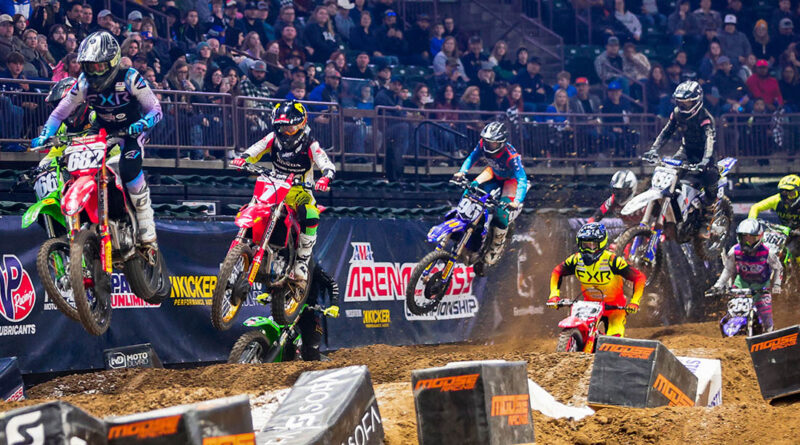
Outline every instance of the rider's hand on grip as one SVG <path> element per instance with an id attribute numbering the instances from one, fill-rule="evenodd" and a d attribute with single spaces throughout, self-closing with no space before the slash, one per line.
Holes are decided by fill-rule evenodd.
<path id="1" fill-rule="evenodd" d="M 707 297 L 716 297 L 723 294 L 726 290 L 722 287 L 718 286 L 714 286 L 707 290 L 704 295 Z"/>
<path id="2" fill-rule="evenodd" d="M 452 180 L 456 182 L 458 182 L 462 180 L 465 177 L 465 173 L 459 171 L 454 174 Z"/>
<path id="3" fill-rule="evenodd" d="M 553 295 L 547 300 L 546 305 L 549 306 L 554 309 L 558 309 L 558 306 L 560 302 L 560 300 L 559 296 Z"/>
<path id="4" fill-rule="evenodd" d="M 639 310 L 639 305 L 634 303 L 627 303 L 625 307 L 625 311 L 629 314 L 634 314 L 638 312 Z"/>
<path id="5" fill-rule="evenodd" d="M 652 162 L 658 159 L 658 153 L 654 150 L 649 150 L 642 155 L 642 159 L 649 162 Z"/>
<path id="6" fill-rule="evenodd" d="M 246 159 L 244 158 L 236 158 L 232 160 L 231 160 L 230 164 L 238 169 L 242 168 L 246 163 Z"/>
<path id="7" fill-rule="evenodd" d="M 35 138 L 31 141 L 31 148 L 34 148 L 39 147 L 43 145 L 47 142 L 48 138 L 44 136 L 40 136 Z"/>
<path id="8" fill-rule="evenodd" d="M 507 207 L 512 210 L 516 210 L 520 208 L 520 203 L 519 203 L 515 201 L 512 201 L 507 204 Z"/>
<path id="9" fill-rule="evenodd" d="M 333 305 L 323 311 L 323 315 L 327 317 L 336 318 L 340 317 L 339 316 L 339 307 L 335 305 Z"/>
<path id="10" fill-rule="evenodd" d="M 148 128 L 146 123 L 142 118 L 129 126 L 127 133 L 129 135 L 137 135 L 142 133 Z"/>
<path id="11" fill-rule="evenodd" d="M 316 191 L 325 192 L 329 191 L 330 178 L 326 176 L 322 176 L 316 183 L 314 187 Z"/>

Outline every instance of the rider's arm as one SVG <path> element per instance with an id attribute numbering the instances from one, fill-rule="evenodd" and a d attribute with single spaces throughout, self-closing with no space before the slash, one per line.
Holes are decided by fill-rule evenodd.
<path id="1" fill-rule="evenodd" d="M 85 95 L 86 83 L 82 74 L 79 80 L 70 91 L 59 103 L 50 115 L 45 124 L 40 135 L 42 137 L 50 137 L 56 134 L 63 121 L 67 119 L 85 100 Z"/>
<path id="2" fill-rule="evenodd" d="M 132 95 L 139 103 L 145 115 L 139 120 L 145 124 L 147 130 L 152 129 L 162 118 L 162 112 L 160 102 L 140 73 L 131 67 L 127 72 L 125 78 L 125 84 Z"/>
<path id="3" fill-rule="evenodd" d="M 480 145 L 476 145 L 475 149 L 472 152 L 464 161 L 459 171 L 461 173 L 467 173 L 473 164 L 479 160 L 482 155 L 482 151 Z"/>
<path id="4" fill-rule="evenodd" d="M 309 153 L 314 163 L 322 172 L 324 176 L 333 179 L 335 172 L 335 165 L 330 160 L 320 145 L 318 141 L 314 141 L 309 148 Z"/>
<path id="5" fill-rule="evenodd" d="M 643 293 L 646 282 L 646 276 L 642 272 L 627 264 L 624 258 L 615 255 L 610 262 L 612 272 L 621 276 L 625 279 L 633 282 L 634 288 L 633 293 L 629 302 L 633 304 L 639 305 L 641 297 Z"/>
<path id="6" fill-rule="evenodd" d="M 318 280 L 320 287 L 326 290 L 330 297 L 330 306 L 338 306 L 339 300 L 339 289 L 336 280 L 329 275 L 323 270 L 321 266 L 317 265 L 315 272 L 314 280 Z"/>
<path id="7" fill-rule="evenodd" d="M 768 256 L 768 264 L 772 272 L 771 283 L 772 288 L 780 287 L 782 283 L 783 273 L 783 267 L 782 263 L 776 254 L 771 251 Z"/>
<path id="8" fill-rule="evenodd" d="M 551 274 L 550 285 L 550 295 L 559 295 L 561 282 L 564 276 L 574 275 L 576 263 L 576 254 L 574 254 L 558 265 L 554 268 Z"/>
<path id="9" fill-rule="evenodd" d="M 614 205 L 615 201 L 615 196 L 613 193 L 608 199 L 604 201 L 602 205 L 595 211 L 591 218 L 592 222 L 597 222 L 601 221 Z"/>
<path id="10" fill-rule="evenodd" d="M 517 184 L 516 192 L 514 201 L 520 204 L 524 201 L 528 187 L 528 179 L 521 160 L 521 156 L 518 154 L 514 154 L 509 160 L 509 162 L 513 168 Z"/>
<path id="11" fill-rule="evenodd" d="M 749 212 L 748 217 L 749 218 L 757 219 L 760 212 L 770 210 L 774 210 L 777 206 L 780 201 L 780 194 L 775 194 L 755 204 L 751 207 Z"/>
<path id="12" fill-rule="evenodd" d="M 701 123 L 701 127 L 704 129 L 705 139 L 705 148 L 703 158 L 707 160 L 712 158 L 714 153 L 714 147 L 716 135 L 713 119 L 710 115 Z"/>
<path id="13" fill-rule="evenodd" d="M 275 136 L 274 132 L 270 132 L 267 136 L 251 145 L 244 153 L 246 157 L 247 162 L 252 163 L 258 162 L 263 155 L 270 152 Z"/>
<path id="14" fill-rule="evenodd" d="M 723 264 L 724 268 L 718 280 L 714 285 L 714 287 L 723 287 L 729 285 L 730 281 L 735 275 L 736 268 L 735 263 L 734 250 L 733 246 L 723 257 Z"/>
<path id="15" fill-rule="evenodd" d="M 671 138 L 675 131 L 677 127 L 676 120 L 673 113 L 671 113 L 668 122 L 659 134 L 655 140 L 652 145 L 651 151 L 658 152 L 664 144 Z"/>

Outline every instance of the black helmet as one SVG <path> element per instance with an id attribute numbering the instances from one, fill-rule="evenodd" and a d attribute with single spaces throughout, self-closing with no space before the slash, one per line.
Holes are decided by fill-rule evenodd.
<path id="1" fill-rule="evenodd" d="M 598 259 L 605 249 L 608 241 L 608 235 L 604 224 L 600 223 L 588 223 L 581 227 L 578 232 L 576 239 L 579 251 L 581 253 L 584 264 L 589 265 L 593 264 Z"/>
<path id="2" fill-rule="evenodd" d="M 482 141 L 482 148 L 485 153 L 492 155 L 494 155 L 500 152 L 508 138 L 508 132 L 505 123 L 494 121 L 486 125 L 480 134 Z"/>
<path id="3" fill-rule="evenodd" d="M 615 173 L 612 178 L 610 184 L 617 201 L 623 204 L 633 194 L 637 185 L 638 181 L 634 173 L 630 170 L 620 170 Z"/>
<path id="4" fill-rule="evenodd" d="M 50 90 L 45 100 L 45 102 L 50 104 L 54 107 L 58 105 L 62 99 L 66 96 L 77 81 L 74 77 L 67 77 L 60 80 L 53 85 Z"/>
<path id="5" fill-rule="evenodd" d="M 102 90 L 108 87 L 113 80 L 119 70 L 121 55 L 120 47 L 117 41 L 111 34 L 106 31 L 97 31 L 86 37 L 81 43 L 77 53 L 77 61 L 81 64 L 82 70 L 91 87 L 96 90 Z"/>
<path id="6" fill-rule="evenodd" d="M 307 113 L 305 107 L 299 102 L 291 100 L 276 105 L 273 111 L 273 119 L 272 117 L 273 130 L 280 144 L 280 148 L 287 151 L 296 151 L 307 133 Z"/>
<path id="7" fill-rule="evenodd" d="M 749 218 L 742 221 L 738 226 L 736 232 L 737 236 L 737 240 L 743 252 L 748 255 L 753 254 L 758 247 L 762 243 L 763 229 L 760 223 L 755 219 Z M 746 235 L 751 239 L 744 239 Z"/>
<path id="8" fill-rule="evenodd" d="M 677 86 L 672 96 L 676 103 L 679 115 L 684 118 L 690 118 L 696 115 L 699 111 L 703 104 L 703 90 L 699 83 L 695 81 L 685 81 Z"/>

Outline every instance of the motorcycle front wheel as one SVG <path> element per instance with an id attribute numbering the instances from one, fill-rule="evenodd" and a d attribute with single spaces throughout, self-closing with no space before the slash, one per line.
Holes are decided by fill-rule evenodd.
<path id="1" fill-rule="evenodd" d="M 234 364 L 238 363 L 243 364 L 253 364 L 264 363 L 264 359 L 269 355 L 276 346 L 275 343 L 271 342 L 260 330 L 253 330 L 245 333 L 241 336 L 237 340 L 232 349 L 228 359 L 228 363 Z M 280 359 L 275 360 L 280 362 Z"/>
<path id="2" fill-rule="evenodd" d="M 212 296 L 212 306 L 211 311 L 212 325 L 218 330 L 222 331 L 230 329 L 242 303 L 246 300 L 250 287 L 247 275 L 253 259 L 253 253 L 251 248 L 245 244 L 239 243 L 228 252 L 221 267 Z"/>
<path id="3" fill-rule="evenodd" d="M 70 262 L 69 270 L 70 282 L 80 322 L 89 333 L 96 336 L 102 335 L 108 328 L 110 324 L 112 308 L 111 301 L 111 276 L 103 269 L 100 257 L 100 239 L 94 230 L 84 229 L 79 232 L 72 242 L 70 248 Z"/>
<path id="4" fill-rule="evenodd" d="M 616 240 L 615 253 L 623 258 L 634 267 L 645 274 L 646 278 L 646 286 L 651 285 L 655 280 L 661 266 L 662 260 L 662 254 L 661 249 L 657 248 L 654 260 L 650 261 L 645 256 L 652 237 L 656 233 L 645 227 L 631 227 L 621 234 Z M 638 245 L 634 252 L 632 250 L 633 242 L 638 238 Z"/>
<path id="5" fill-rule="evenodd" d="M 416 266 L 412 273 L 407 286 L 405 298 L 408 310 L 414 315 L 423 315 L 434 312 L 445 295 L 451 281 L 442 279 L 442 272 L 447 262 L 452 260 L 452 256 L 445 250 L 434 250 L 426 255 Z M 423 276 L 424 271 L 430 271 L 427 275 Z"/>
<path id="6" fill-rule="evenodd" d="M 38 274 L 49 298 L 62 313 L 71 319 L 80 322 L 80 317 L 77 310 L 70 282 L 69 270 L 70 254 L 70 245 L 65 236 L 50 239 L 43 243 L 37 255 L 36 265 Z"/>
<path id="7" fill-rule="evenodd" d="M 584 347 L 582 335 L 577 328 L 564 329 L 559 335 L 556 350 L 556 352 L 578 352 L 583 351 Z"/>
<path id="8" fill-rule="evenodd" d="M 733 218 L 733 212 L 732 205 L 728 197 L 723 196 L 715 206 L 713 217 L 707 232 L 708 237 L 702 237 L 697 234 L 693 237 L 692 242 L 695 252 L 702 260 L 709 261 L 719 258 L 721 253 L 727 246 L 728 239 L 730 235 Z"/>

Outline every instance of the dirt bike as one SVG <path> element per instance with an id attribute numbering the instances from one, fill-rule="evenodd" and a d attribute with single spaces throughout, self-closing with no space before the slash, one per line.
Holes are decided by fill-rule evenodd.
<path id="1" fill-rule="evenodd" d="M 491 241 L 489 234 L 491 220 L 497 207 L 507 208 L 507 205 L 499 200 L 500 190 L 496 189 L 489 193 L 462 177 L 449 182 L 463 187 L 467 190 L 456 207 L 447 213 L 444 222 L 431 228 L 427 235 L 427 241 L 436 245 L 435 249 L 422 258 L 413 271 L 408 282 L 405 294 L 406 306 L 412 314 L 421 315 L 434 311 L 445 295 L 451 284 L 453 270 L 457 262 L 475 266 L 476 274 L 481 275 L 485 266 L 482 259 Z"/>
<path id="2" fill-rule="evenodd" d="M 715 289 L 713 288 L 705 292 L 705 297 L 720 297 L 724 296 L 728 299 L 727 304 L 727 313 L 720 321 L 720 329 L 723 337 L 731 337 L 739 335 L 745 335 L 749 337 L 763 333 L 763 329 L 754 304 L 754 290 L 747 288 L 731 288 Z"/>
<path id="3" fill-rule="evenodd" d="M 302 287 L 289 277 L 295 265 L 298 237 L 301 231 L 297 212 L 284 202 L 293 185 L 301 184 L 302 179 L 293 174 L 287 175 L 248 163 L 242 168 L 259 175 L 251 201 L 240 210 L 235 219 L 235 224 L 240 228 L 221 266 L 217 281 L 212 297 L 211 317 L 213 326 L 219 330 L 226 330 L 230 328 L 242 304 L 255 284 L 260 283 L 264 291 L 271 295 L 271 309 L 274 320 L 280 325 L 291 325 L 301 312 L 308 293 L 308 286 Z"/>
<path id="4" fill-rule="evenodd" d="M 67 134 L 69 144 L 62 155 L 63 163 L 71 178 L 65 186 L 61 208 L 66 217 L 70 242 L 69 277 L 80 322 L 88 332 L 94 335 L 101 335 L 109 328 L 111 317 L 111 276 L 114 268 L 122 269 L 133 293 L 150 304 L 160 303 L 170 293 L 171 285 L 163 256 L 156 245 L 142 245 L 138 240 L 138 223 L 127 191 L 119 176 L 120 147 L 118 141 L 125 134 L 120 132 L 110 136 L 102 128 L 96 135 Z"/>
<path id="5" fill-rule="evenodd" d="M 782 262 L 784 267 L 784 277 L 783 281 L 785 286 L 795 288 L 798 286 L 794 283 L 799 279 L 796 259 L 788 249 L 787 246 L 789 239 L 792 235 L 792 228 L 760 219 L 758 220 L 764 229 L 762 241 L 770 250 L 771 252 L 775 253 Z"/>
<path id="6" fill-rule="evenodd" d="M 299 355 L 299 351 L 302 344 L 299 329 L 296 325 L 299 316 L 291 323 L 287 325 L 281 325 L 274 321 L 272 317 L 255 316 L 249 318 L 244 322 L 244 326 L 257 329 L 246 332 L 238 338 L 229 355 L 228 363 L 268 363 L 292 360 Z M 318 305 L 310 306 L 304 304 L 302 310 L 311 310 L 321 312 L 325 309 Z"/>
<path id="7" fill-rule="evenodd" d="M 65 182 L 64 174 L 57 159 L 53 159 L 48 166 L 38 166 L 21 175 L 15 188 L 24 183 L 32 184 L 37 201 L 27 209 L 22 218 L 22 227 L 26 228 L 38 221 L 45 231 L 48 238 L 39 249 L 36 261 L 37 272 L 49 298 L 62 313 L 75 321 L 80 321 L 70 284 L 68 267 L 70 245 L 66 235 L 66 221 L 61 211 L 62 194 Z M 35 151 L 51 148 L 52 144 L 31 149 Z"/>
<path id="8" fill-rule="evenodd" d="M 599 301 L 573 300 L 561 300 L 557 303 L 547 305 L 557 307 L 571 307 L 570 315 L 557 324 L 562 330 L 558 338 L 556 352 L 579 352 L 594 353 L 597 337 L 606 333 L 607 325 L 606 312 L 612 310 L 625 310 L 624 306 L 609 305 Z"/>
<path id="9" fill-rule="evenodd" d="M 648 286 L 655 280 L 661 266 L 663 253 L 659 246 L 660 242 L 667 239 L 674 240 L 681 244 L 691 242 L 697 255 L 704 260 L 710 260 L 717 257 L 726 246 L 733 218 L 733 212 L 731 202 L 724 192 L 728 183 L 727 175 L 736 162 L 735 158 L 725 158 L 717 163 L 720 174 L 713 214 L 704 228 L 702 219 L 703 207 L 701 200 L 701 191 L 695 188 L 687 181 L 682 179 L 686 173 L 702 171 L 696 166 L 688 165 L 680 159 L 666 158 L 653 161 L 648 158 L 641 158 L 656 165 L 653 175 L 650 189 L 632 198 L 619 213 L 623 216 L 631 215 L 644 208 L 644 214 L 639 225 L 628 229 L 619 236 L 615 243 L 615 252 L 623 257 L 635 267 L 646 274 Z"/>

